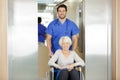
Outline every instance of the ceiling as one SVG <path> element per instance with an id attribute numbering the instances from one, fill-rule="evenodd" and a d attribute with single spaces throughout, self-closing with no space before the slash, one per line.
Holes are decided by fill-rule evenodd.
<path id="1" fill-rule="evenodd" d="M 37 0 L 38 2 L 38 10 L 39 12 L 48 11 L 48 12 L 53 10 L 54 7 L 59 4 L 63 3 L 67 1 L 71 3 L 76 1 L 80 1 L 81 2 L 83 0 Z"/>

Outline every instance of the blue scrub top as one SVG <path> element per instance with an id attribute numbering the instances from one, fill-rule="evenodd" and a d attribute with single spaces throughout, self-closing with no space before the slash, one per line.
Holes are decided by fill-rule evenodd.
<path id="1" fill-rule="evenodd" d="M 59 44 L 59 39 L 63 36 L 70 36 L 68 37 L 72 38 L 72 36 L 78 34 L 80 31 L 75 23 L 68 19 L 66 19 L 66 20 L 63 24 L 58 20 L 60 19 L 55 19 L 55 20 L 51 22 L 48 26 L 46 30 L 46 33 L 51 35 L 52 37 L 52 41 L 51 42 L 52 46 L 51 47 L 53 53 L 56 53 L 54 52 L 58 49 L 62 49 L 61 48 Z M 72 49 L 71 46 L 70 49 Z"/>
<path id="2" fill-rule="evenodd" d="M 45 30 L 46 32 L 46 27 L 44 25 L 40 24 L 38 24 L 38 42 L 43 42 L 44 44 L 46 37 L 46 33 Z"/>

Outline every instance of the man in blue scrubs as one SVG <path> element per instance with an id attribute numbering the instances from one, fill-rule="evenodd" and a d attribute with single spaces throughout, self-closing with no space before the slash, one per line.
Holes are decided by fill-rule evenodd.
<path id="1" fill-rule="evenodd" d="M 46 27 L 45 26 L 41 24 L 42 20 L 42 18 L 40 17 L 38 17 L 38 41 L 40 45 L 44 45 L 46 37 L 46 33 L 45 30 L 46 32 Z"/>
<path id="2" fill-rule="evenodd" d="M 66 17 L 67 10 L 67 6 L 63 4 L 62 4 L 58 6 L 57 9 L 58 18 L 52 21 L 48 26 L 46 30 L 47 35 L 46 39 L 47 43 L 47 47 L 49 52 L 49 56 L 52 56 L 55 52 L 57 49 L 61 49 L 60 45 L 59 44 L 59 40 L 61 36 L 69 36 L 72 40 L 73 43 L 70 49 L 71 50 L 75 50 L 77 46 L 78 40 L 78 34 L 80 31 L 78 28 L 75 23 L 67 18 Z"/>

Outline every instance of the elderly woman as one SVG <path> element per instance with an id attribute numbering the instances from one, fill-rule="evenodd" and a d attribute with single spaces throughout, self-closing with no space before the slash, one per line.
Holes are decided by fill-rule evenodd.
<path id="1" fill-rule="evenodd" d="M 64 36 L 60 38 L 59 43 L 59 45 L 63 48 L 58 50 L 57 50 L 50 60 L 49 60 L 48 64 L 51 66 L 53 66 L 61 71 L 60 72 L 60 73 L 58 77 L 58 80 L 69 80 L 67 79 L 72 80 L 79 80 L 79 75 L 78 71 L 74 69 L 74 67 L 80 65 L 80 66 L 84 66 L 84 61 L 79 57 L 75 51 L 69 50 L 69 49 L 72 44 L 72 43 L 71 39 L 67 36 Z M 57 64 L 56 62 L 57 60 Z"/>

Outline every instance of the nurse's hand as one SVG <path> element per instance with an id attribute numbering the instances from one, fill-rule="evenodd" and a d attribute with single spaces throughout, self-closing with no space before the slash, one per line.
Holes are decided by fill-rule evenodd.
<path id="1" fill-rule="evenodd" d="M 53 57 L 53 53 L 50 51 L 48 55 L 51 59 L 52 55 Z"/>

